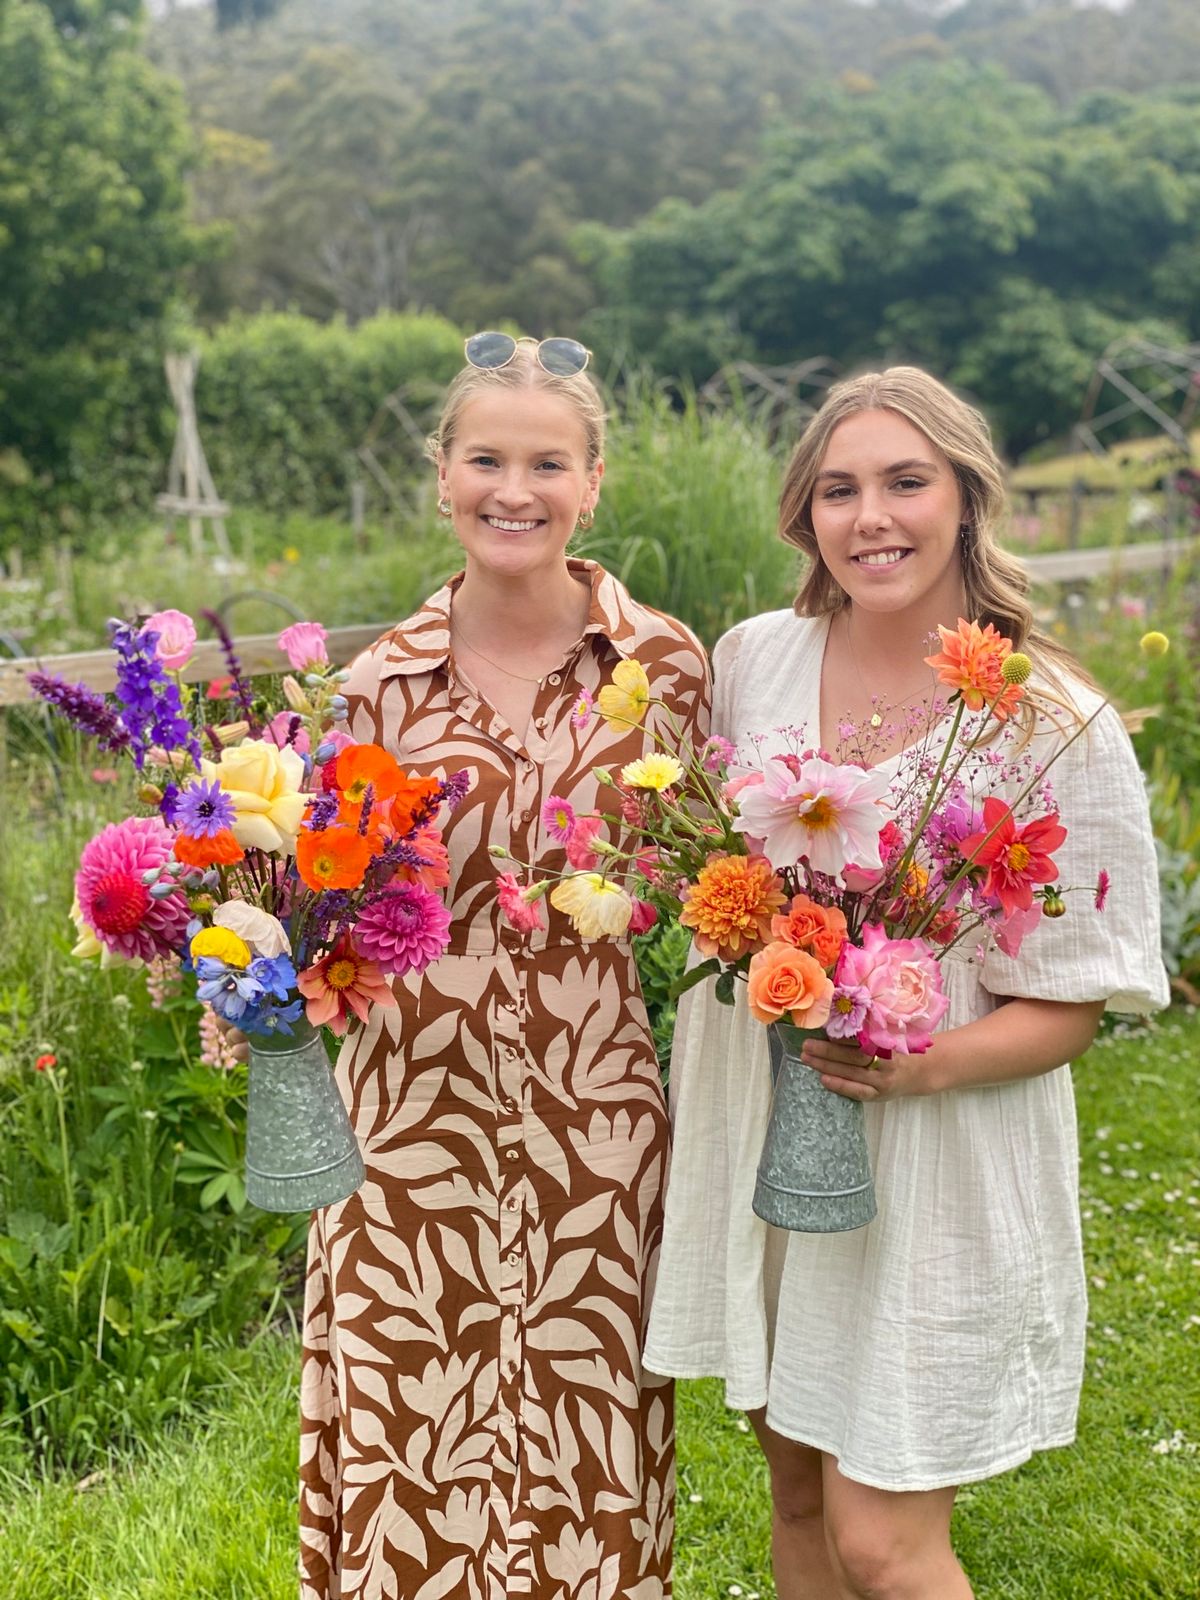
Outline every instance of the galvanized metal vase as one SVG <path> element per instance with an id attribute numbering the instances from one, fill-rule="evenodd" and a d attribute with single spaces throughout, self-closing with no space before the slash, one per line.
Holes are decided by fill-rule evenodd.
<path id="1" fill-rule="evenodd" d="M 249 1202 L 270 1212 L 296 1212 L 323 1207 L 351 1196 L 366 1179 L 363 1158 L 333 1076 L 322 1034 L 302 1019 L 291 1036 L 275 1035 L 250 1039 L 249 1076 L 246 1140 L 246 1191 Z"/>
<path id="2" fill-rule="evenodd" d="M 760 1161 L 752 1206 L 755 1214 L 772 1225 L 793 1231 L 819 1233 L 847 1231 L 864 1226 L 876 1215 L 876 1205 L 861 1103 L 824 1089 L 818 1074 L 799 1059 L 805 1039 L 825 1036 L 822 1030 L 806 1030 L 781 1022 L 769 1027 L 773 1096 L 771 1115 Z"/>

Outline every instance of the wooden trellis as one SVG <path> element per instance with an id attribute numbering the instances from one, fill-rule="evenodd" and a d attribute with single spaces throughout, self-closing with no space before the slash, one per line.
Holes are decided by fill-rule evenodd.
<path id="1" fill-rule="evenodd" d="M 156 498 L 156 507 L 166 513 L 168 534 L 173 535 L 177 516 L 187 516 L 192 551 L 199 555 L 203 548 L 204 521 L 211 523 L 214 540 L 220 553 L 231 554 L 224 519 L 230 508 L 218 496 L 205 456 L 199 433 L 193 389 L 200 356 L 194 351 L 185 355 L 167 354 L 165 364 L 167 377 L 178 417 L 176 433 L 169 467 L 167 492 Z"/>

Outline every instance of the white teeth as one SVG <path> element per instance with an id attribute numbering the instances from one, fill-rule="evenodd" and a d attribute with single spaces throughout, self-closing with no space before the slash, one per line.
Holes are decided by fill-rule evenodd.
<path id="1" fill-rule="evenodd" d="M 908 552 L 901 550 L 867 553 L 856 558 L 860 564 L 880 566 L 894 564 L 900 560 Z"/>
<path id="2" fill-rule="evenodd" d="M 523 521 L 511 521 L 489 516 L 484 519 L 492 526 L 502 531 L 521 532 L 529 531 L 538 526 L 537 520 Z"/>

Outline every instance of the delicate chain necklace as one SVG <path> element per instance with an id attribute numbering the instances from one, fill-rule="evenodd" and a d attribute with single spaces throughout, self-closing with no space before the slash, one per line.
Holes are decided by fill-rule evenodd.
<path id="1" fill-rule="evenodd" d="M 546 674 L 536 677 L 516 673 L 494 660 L 479 649 L 465 634 L 457 621 L 452 621 L 451 630 L 452 639 L 455 629 L 460 640 L 473 653 L 488 664 L 505 675 L 516 680 L 541 686 Z"/>
<path id="2" fill-rule="evenodd" d="M 846 622 L 845 628 L 849 656 L 864 696 L 875 707 L 877 697 L 869 695 L 858 664 L 851 633 L 850 611 L 848 607 L 844 613 Z M 928 694 L 929 685 L 920 688 L 901 700 L 887 703 L 890 710 L 900 709 L 919 696 Z M 882 726 L 884 718 L 878 709 L 873 710 L 868 722 L 871 729 L 876 731 Z"/>

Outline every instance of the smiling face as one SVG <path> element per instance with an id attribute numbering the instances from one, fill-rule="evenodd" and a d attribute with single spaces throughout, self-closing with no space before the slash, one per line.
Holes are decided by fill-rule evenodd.
<path id="1" fill-rule="evenodd" d="M 439 494 L 450 502 L 454 529 L 466 552 L 468 568 L 474 565 L 502 578 L 525 578 L 561 565 L 569 541 L 581 514 L 595 508 L 604 462 L 588 465 L 584 424 L 572 402 L 541 386 L 480 392 L 462 407 L 451 446 L 438 462 Z"/>
<path id="2" fill-rule="evenodd" d="M 952 464 L 921 430 L 894 411 L 875 409 L 856 413 L 838 424 L 830 437 L 811 498 L 811 522 L 823 563 L 854 603 L 869 611 L 890 612 L 913 610 L 935 621 L 955 620 L 964 602 L 959 530 L 963 519 L 962 495 Z"/>

